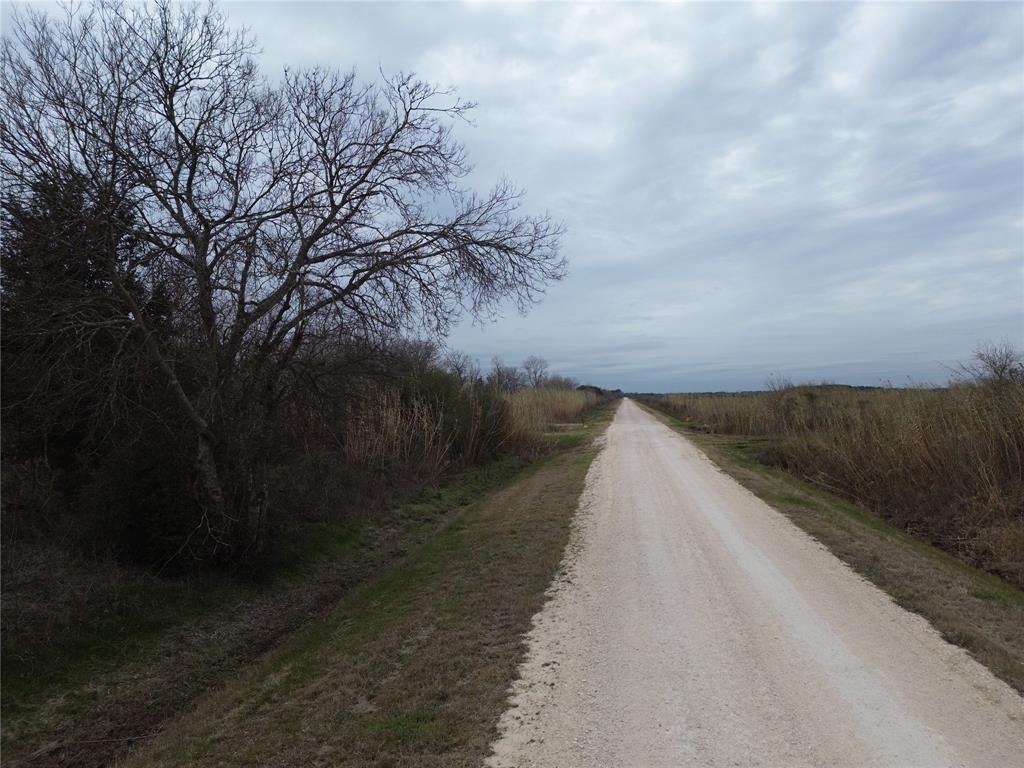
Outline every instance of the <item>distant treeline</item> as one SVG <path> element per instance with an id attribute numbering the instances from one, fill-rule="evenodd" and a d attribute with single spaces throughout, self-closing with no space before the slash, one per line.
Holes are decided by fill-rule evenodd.
<path id="1" fill-rule="evenodd" d="M 778 380 L 770 380 L 763 389 L 753 390 L 738 390 L 732 391 L 716 390 L 685 392 L 689 395 L 712 396 L 744 396 L 757 395 L 774 389 L 781 385 L 785 385 L 790 383 L 788 379 L 783 378 Z M 806 387 L 815 387 L 819 389 L 855 390 L 867 392 L 890 388 L 886 387 L 869 385 L 857 385 L 839 384 L 828 382 L 817 384 L 807 383 L 800 385 Z M 667 393 L 661 392 L 638 392 L 629 394 L 634 397 L 641 398 L 657 397 Z"/>

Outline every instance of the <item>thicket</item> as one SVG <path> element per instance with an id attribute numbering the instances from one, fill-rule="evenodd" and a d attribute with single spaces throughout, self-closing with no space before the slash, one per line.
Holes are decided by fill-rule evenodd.
<path id="1" fill-rule="evenodd" d="M 1003 345 L 980 349 L 973 363 L 963 366 L 947 387 L 862 389 L 827 385 L 811 386 L 776 382 L 768 392 L 744 394 L 677 394 L 658 397 L 653 403 L 697 428 L 711 432 L 772 438 L 762 450 L 762 459 L 862 503 L 892 523 L 1024 587 L 1024 360 L 1011 346 Z"/>
<path id="2" fill-rule="evenodd" d="M 166 2 L 144 5 L 101 0 L 52 14 L 25 8 L 16 13 L 1 45 L 0 168 L 3 174 L 3 541 L 53 540 L 164 570 L 204 563 L 255 563 L 290 519 L 340 516 L 500 454 L 533 451 L 549 405 L 546 397 L 514 395 L 528 380 L 538 390 L 555 382 L 537 357 L 522 370 L 497 366 L 486 377 L 459 355 L 444 358 L 436 349 L 449 327 L 466 312 L 485 318 L 503 301 L 526 309 L 564 270 L 557 222 L 520 213 L 520 193 L 504 182 L 483 195 L 460 185 L 471 167 L 453 129 L 473 105 L 407 74 L 361 84 L 352 73 L 295 68 L 276 81 L 261 74 L 254 39 L 230 27 L 219 9 Z M 567 418 L 589 399 L 584 393 L 564 393 L 557 418 Z"/>
<path id="3" fill-rule="evenodd" d="M 78 183 L 43 183 L 26 201 L 6 196 L 0 257 L 4 280 L 2 299 L 3 477 L 3 544 L 55 544 L 71 556 L 112 557 L 163 573 L 184 571 L 199 563 L 240 561 L 210 523 L 195 463 L 196 427 L 179 409 L 171 386 L 146 352 L 141 335 L 124 332 L 125 313 L 102 264 L 103 223 Z M 265 500 L 264 536 L 271 544 L 296 522 L 345 521 L 374 513 L 451 473 L 509 455 L 532 456 L 545 449 L 544 433 L 552 423 L 574 421 L 603 398 L 591 390 L 576 390 L 574 380 L 548 372 L 545 360 L 532 356 L 519 368 L 497 360 L 486 374 L 470 356 L 446 351 L 434 341 L 338 336 L 297 349 L 282 368 L 268 408 L 231 426 L 247 453 L 258 457 Z M 200 388 L 202 349 L 190 345 L 192 319 L 163 286 L 131 285 L 135 302 L 148 308 L 153 332 L 173 353 L 178 381 L 188 393 Z M 248 565 L 260 565 L 261 554 L 246 552 Z"/>
<path id="4" fill-rule="evenodd" d="M 434 344 L 422 341 L 372 349 L 337 350 L 333 374 L 318 376 L 316 388 L 305 387 L 280 400 L 273 418 L 254 426 L 250 439 L 259 442 L 267 468 L 268 538 L 271 544 L 295 523 L 358 521 L 452 474 L 506 456 L 532 457 L 546 449 L 545 432 L 555 423 L 575 421 L 603 399 L 591 392 L 541 386 L 504 392 L 490 377 L 457 369 Z M 195 489 L 195 472 L 190 460 L 193 435 L 159 390 L 140 393 L 134 407 L 97 432 L 90 401 L 50 419 L 12 394 L 39 386 L 40 372 L 8 349 L 4 371 L 5 407 L 3 498 L 4 543 L 58 543 L 71 554 L 116 558 L 169 574 L 209 560 L 209 543 Z"/>

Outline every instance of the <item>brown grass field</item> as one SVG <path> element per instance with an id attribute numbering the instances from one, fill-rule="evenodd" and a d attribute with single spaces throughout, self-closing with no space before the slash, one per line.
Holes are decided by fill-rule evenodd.
<path id="1" fill-rule="evenodd" d="M 1024 586 L 1024 379 L 1011 377 L 1001 380 L 979 378 L 958 381 L 946 388 L 902 388 L 860 389 L 837 386 L 783 386 L 758 394 L 672 394 L 647 401 L 703 433 L 765 437 L 758 458 L 767 465 L 782 467 L 815 484 L 863 504 L 889 522 L 970 562 L 997 574 L 1016 586 Z"/>

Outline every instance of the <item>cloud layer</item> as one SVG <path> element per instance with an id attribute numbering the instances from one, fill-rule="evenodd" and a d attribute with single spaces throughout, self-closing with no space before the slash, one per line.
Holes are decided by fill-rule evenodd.
<path id="1" fill-rule="evenodd" d="M 770 373 L 861 383 L 945 380 L 946 366 L 966 357 L 980 340 L 1024 340 L 1024 181 L 1022 177 L 1024 130 L 1024 7 L 1018 4 L 511 5 L 256 3 L 227 5 L 229 16 L 251 27 L 264 49 L 267 68 L 315 63 L 357 69 L 367 78 L 404 69 L 457 89 L 480 104 L 474 126 L 459 130 L 477 167 L 472 181 L 484 187 L 505 174 L 528 189 L 527 206 L 565 220 L 571 273 L 529 317 L 509 316 L 483 329 L 466 324 L 455 331 L 450 343 L 486 360 L 496 353 L 511 362 L 539 353 L 556 369 L 584 380 L 634 390 L 730 389 L 758 387 Z"/>

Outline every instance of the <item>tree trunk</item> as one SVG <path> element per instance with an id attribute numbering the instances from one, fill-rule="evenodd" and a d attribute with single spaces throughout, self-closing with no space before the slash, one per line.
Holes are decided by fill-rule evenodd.
<path id="1" fill-rule="evenodd" d="M 264 548 L 269 495 L 266 478 L 240 448 L 236 454 L 225 455 L 223 446 L 216 446 L 208 436 L 201 435 L 198 440 L 195 466 L 197 475 L 196 490 L 206 518 L 207 532 L 213 543 L 213 553 L 223 559 L 237 559 L 260 552 Z"/>
<path id="2" fill-rule="evenodd" d="M 263 548 L 265 541 L 264 533 L 268 506 L 269 497 L 266 480 L 261 474 L 250 469 L 246 503 L 247 518 L 245 534 L 248 540 L 249 551 L 253 554 L 259 553 Z"/>
<path id="3" fill-rule="evenodd" d="M 203 508 L 204 517 L 208 533 L 214 541 L 215 549 L 221 546 L 230 548 L 231 542 L 230 520 L 228 514 L 223 481 L 217 462 L 213 444 L 209 435 L 201 433 L 198 439 L 195 464 L 197 476 L 197 495 Z"/>

